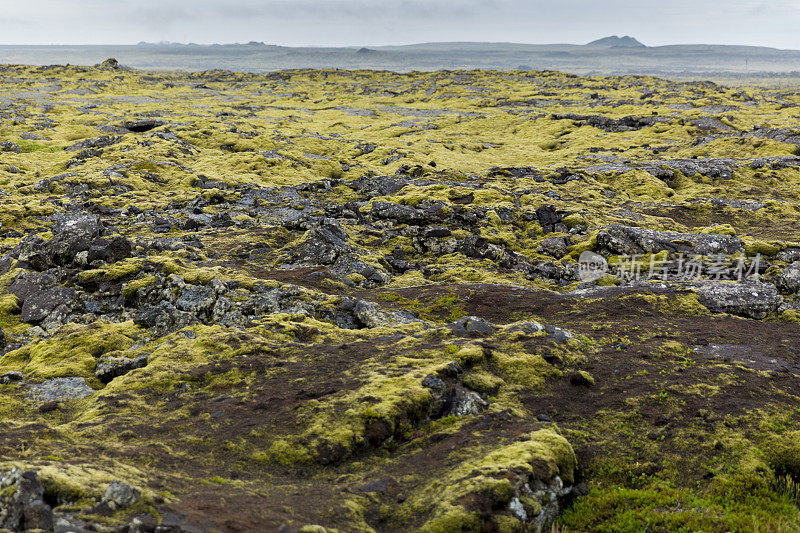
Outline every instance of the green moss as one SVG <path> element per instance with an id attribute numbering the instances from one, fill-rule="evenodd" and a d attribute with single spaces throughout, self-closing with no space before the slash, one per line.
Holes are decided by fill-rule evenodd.
<path id="1" fill-rule="evenodd" d="M 745 243 L 745 253 L 749 256 L 754 256 L 758 254 L 763 256 L 772 257 L 776 255 L 780 252 L 781 248 L 780 246 L 766 242 L 760 241 L 752 241 L 754 242 Z"/>
<path id="2" fill-rule="evenodd" d="M 466 367 L 477 365 L 483 362 L 485 355 L 483 347 L 475 344 L 469 344 L 460 348 L 455 354 L 456 360 L 462 365 Z"/>
<path id="3" fill-rule="evenodd" d="M 695 495 L 689 490 L 673 488 L 662 484 L 644 489 L 631 489 L 619 487 L 598 487 L 591 491 L 589 496 L 581 499 L 562 515 L 561 522 L 568 530 L 588 530 L 604 532 L 634 532 L 648 529 L 670 531 L 709 531 L 713 530 L 744 531 L 781 530 L 800 519 L 800 510 L 785 499 L 771 491 L 764 480 L 751 476 L 730 477 L 722 477 L 716 480 L 710 493 L 704 496 Z"/>
<path id="4" fill-rule="evenodd" d="M 51 153 L 58 152 L 62 150 L 60 147 L 50 146 L 23 139 L 19 139 L 21 140 L 15 142 L 21 147 L 23 153 L 27 153 L 42 152 Z"/>
<path id="5" fill-rule="evenodd" d="M 693 228 L 692 233 L 708 234 L 713 234 L 733 236 L 737 235 L 736 229 L 729 224 L 719 224 L 721 225 L 708 226 L 710 227 Z"/>
<path id="6" fill-rule="evenodd" d="M 800 480 L 800 431 L 793 431 L 783 435 L 771 437 L 762 448 L 768 463 L 777 475 L 788 475 L 797 480 Z"/>
<path id="7" fill-rule="evenodd" d="M 491 394 L 496 394 L 499 389 L 504 383 L 502 379 L 487 372 L 479 370 L 466 375 L 462 380 L 465 386 L 480 393 Z"/>
<path id="8" fill-rule="evenodd" d="M 124 285 L 120 293 L 127 299 L 132 299 L 140 289 L 150 286 L 156 282 L 156 276 L 148 275 L 144 277 L 130 282 Z"/>
<path id="9" fill-rule="evenodd" d="M 558 475 L 567 483 L 573 483 L 577 461 L 573 449 L 563 437 L 550 430 L 540 430 L 530 434 L 528 438 L 498 448 L 479 458 L 466 460 L 443 479 L 435 480 L 414 496 L 407 505 L 419 510 L 433 508 L 433 514 L 423 527 L 421 531 L 445 531 L 445 527 L 456 528 L 451 530 L 479 531 L 488 526 L 487 522 L 491 517 L 476 515 L 468 508 L 463 507 L 461 503 L 476 498 L 489 508 L 502 513 L 515 495 L 514 484 L 532 483 L 537 479 L 549 483 Z"/>
<path id="10" fill-rule="evenodd" d="M 143 261 L 135 258 L 129 259 L 108 265 L 106 265 L 98 269 L 86 270 L 79 274 L 78 279 L 84 283 L 97 279 L 101 279 L 107 281 L 117 281 L 134 276 L 140 272 L 143 267 Z"/>
<path id="11" fill-rule="evenodd" d="M 96 322 L 87 326 L 78 325 L 64 326 L 54 337 L 35 341 L 23 347 L 8 353 L 0 360 L 0 370 L 7 371 L 14 370 L 24 372 L 30 379 L 39 380 L 50 378 L 76 376 L 92 377 L 97 358 L 108 352 L 124 349 L 132 345 L 138 333 L 139 328 L 130 322 L 116 324 L 101 322 Z"/>

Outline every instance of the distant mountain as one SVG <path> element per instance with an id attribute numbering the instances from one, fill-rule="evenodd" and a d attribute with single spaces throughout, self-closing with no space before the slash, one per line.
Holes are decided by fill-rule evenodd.
<path id="1" fill-rule="evenodd" d="M 646 46 L 633 37 L 627 36 L 620 37 L 615 35 L 615 36 L 606 37 L 589 43 L 587 46 L 591 46 L 611 48 L 645 48 Z"/>
<path id="2" fill-rule="evenodd" d="M 696 77 L 710 75 L 750 76 L 754 73 L 792 73 L 793 80 L 800 76 L 800 50 L 781 50 L 763 47 L 695 44 L 656 46 L 644 46 L 634 38 L 613 36 L 586 45 L 570 44 L 541 44 L 458 42 L 422 43 L 396 46 L 342 47 L 338 48 L 288 47 L 258 42 L 218 45 L 163 43 L 142 43 L 138 46 L 127 45 L 57 46 L 26 46 L 0 45 L 0 63 L 49 65 L 61 62 L 84 65 L 97 64 L 110 57 L 118 58 L 120 64 L 139 69 L 189 70 L 200 71 L 214 68 L 258 72 L 271 72 L 284 69 L 315 68 L 372 69 L 406 72 L 412 71 L 489 69 L 510 70 L 560 70 L 576 74 L 642 74 L 662 76 Z"/>

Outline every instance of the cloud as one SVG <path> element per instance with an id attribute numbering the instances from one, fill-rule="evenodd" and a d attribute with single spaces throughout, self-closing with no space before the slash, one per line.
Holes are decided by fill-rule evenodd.
<path id="1" fill-rule="evenodd" d="M 717 0 L 559 0 L 368 0 L 136 0 L 28 0 L 6 3 L 0 22 L 0 41 L 8 43 L 62 42 L 83 43 L 133 43 L 144 40 L 192 41 L 202 43 L 258 40 L 289 45 L 372 45 L 454 40 L 581 43 L 611 34 L 630 34 L 649 44 L 693 42 L 756 44 L 800 48 L 800 42 L 792 31 L 800 22 L 800 4 L 794 0 L 730 0 L 723 5 Z"/>

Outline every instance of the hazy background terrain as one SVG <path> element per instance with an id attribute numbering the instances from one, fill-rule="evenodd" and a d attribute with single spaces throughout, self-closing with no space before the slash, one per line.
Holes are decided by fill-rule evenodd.
<path id="1" fill-rule="evenodd" d="M 795 79 L 786 73 L 800 71 L 800 3 L 795 0 L 673 0 L 666 3 L 660 0 L 563 0 L 557 3 L 541 0 L 290 0 L 143 0 L 133 3 L 120 0 L 28 0 L 24 2 L 6 2 L 0 14 L 0 63 L 54 64 L 63 63 L 90 65 L 114 56 L 126 65 L 144 69 L 204 70 L 214 68 L 261 72 L 292 68 L 367 68 L 399 71 L 449 69 L 555 69 L 580 74 L 649 74 L 679 78 L 705 77 L 745 83 L 760 79 Z M 607 42 L 592 46 L 585 44 L 614 34 L 634 36 L 647 46 L 627 47 L 631 42 Z M 513 44 L 509 43 L 571 43 L 575 44 Z M 214 45 L 235 42 L 252 44 Z"/>
<path id="2" fill-rule="evenodd" d="M 125 65 L 143 69 L 205 70 L 213 68 L 260 72 L 294 68 L 367 68 L 400 71 L 450 69 L 554 69 L 580 74 L 647 74 L 680 76 L 715 75 L 747 77 L 756 73 L 800 71 L 800 51 L 740 46 L 678 45 L 654 47 L 638 47 L 558 45 L 532 45 L 501 43 L 437 43 L 390 47 L 314 48 L 286 47 L 255 43 L 240 45 L 190 45 L 162 44 L 73 46 L 0 46 L 0 63 L 49 64 L 76 64 L 91 65 L 113 56 Z"/>

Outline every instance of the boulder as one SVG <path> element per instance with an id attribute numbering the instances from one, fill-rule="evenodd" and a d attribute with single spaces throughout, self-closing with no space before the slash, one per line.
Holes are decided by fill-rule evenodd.
<path id="1" fill-rule="evenodd" d="M 694 287 L 698 294 L 698 301 L 712 312 L 717 313 L 726 313 L 756 319 L 763 319 L 777 310 L 782 301 L 774 285 L 765 283 L 751 282 L 744 283 L 722 282 L 700 284 Z"/>
<path id="2" fill-rule="evenodd" d="M 197 318 L 189 312 L 179 310 L 168 301 L 162 301 L 155 305 L 147 305 L 139 309 L 134 316 L 134 323 L 141 326 L 154 330 L 157 335 L 163 335 L 171 331 L 181 329 L 197 321 Z"/>
<path id="3" fill-rule="evenodd" d="M 127 374 L 133 370 L 145 367 L 148 361 L 148 355 L 133 358 L 125 357 L 116 357 L 112 356 L 101 358 L 98 362 L 95 371 L 95 375 L 97 379 L 104 383 L 108 383 L 117 377 Z"/>
<path id="4" fill-rule="evenodd" d="M 543 240 L 537 248 L 536 252 L 553 257 L 557 259 L 562 258 L 567 252 L 569 244 L 568 239 L 564 237 L 551 237 Z"/>
<path id="5" fill-rule="evenodd" d="M 51 232 L 56 236 L 67 234 L 78 236 L 83 236 L 93 238 L 102 234 L 104 227 L 98 215 L 83 213 L 73 213 L 56 217 L 56 222 Z"/>
<path id="6" fill-rule="evenodd" d="M 366 328 L 389 327 L 420 321 L 408 313 L 382 309 L 379 305 L 361 300 L 359 300 L 355 305 L 353 314 Z"/>
<path id="7" fill-rule="evenodd" d="M 800 261 L 795 261 L 785 269 L 777 279 L 776 281 L 776 285 L 778 289 L 785 293 L 792 294 L 797 293 L 800 288 Z"/>
<path id="8" fill-rule="evenodd" d="M 424 211 L 415 208 L 382 201 L 374 201 L 370 211 L 370 215 L 374 220 L 387 219 L 392 220 L 398 223 L 403 223 L 411 225 L 420 225 L 429 222 L 428 216 Z"/>
<path id="9" fill-rule="evenodd" d="M 52 402 L 56 401 L 78 399 L 92 395 L 95 391 L 91 388 L 83 377 L 66 377 L 49 379 L 37 384 L 28 385 L 29 393 L 29 397 L 33 400 L 38 403 Z"/>
<path id="10" fill-rule="evenodd" d="M 24 378 L 23 374 L 18 371 L 10 371 L 0 375 L 0 384 L 7 384 L 21 382 Z"/>
<path id="11" fill-rule="evenodd" d="M 51 270 L 49 271 L 39 272 L 23 271 L 18 275 L 9 287 L 9 291 L 23 302 L 30 296 L 58 285 L 58 270 Z"/>
<path id="12" fill-rule="evenodd" d="M 59 266 L 67 266 L 75 264 L 78 259 L 78 253 L 87 252 L 95 245 L 95 253 L 101 258 L 106 255 L 115 260 L 130 256 L 130 243 L 125 239 L 120 237 L 106 241 L 102 240 L 96 241 L 104 232 L 105 228 L 97 215 L 91 215 L 83 213 L 58 216 L 52 230 L 54 237 L 46 242 L 35 234 L 22 240 L 11 252 L 22 264 L 35 270 L 42 271 Z"/>
<path id="13" fill-rule="evenodd" d="M 0 144 L 0 152 L 22 153 L 21 147 L 17 144 L 9 141 L 2 141 Z"/>
<path id="14" fill-rule="evenodd" d="M 541 324 L 537 322 L 530 321 L 526 322 L 520 322 L 513 325 L 509 327 L 508 332 L 520 332 L 526 335 L 533 335 L 544 330 L 546 328 Z"/>
<path id="15" fill-rule="evenodd" d="M 54 529 L 54 518 L 52 510 L 43 500 L 44 490 L 35 471 L 25 471 L 15 468 L 8 472 L 0 475 L 0 529 L 14 531 L 44 530 L 49 531 Z"/>
<path id="16" fill-rule="evenodd" d="M 606 255 L 630 255 L 661 252 L 666 251 L 673 253 L 704 255 L 713 255 L 717 254 L 732 255 L 743 250 L 742 240 L 737 237 L 717 234 L 692 234 L 658 231 L 620 225 L 611 225 L 599 232 L 597 236 L 597 250 Z"/>
<path id="17" fill-rule="evenodd" d="M 569 340 L 575 338 L 573 334 L 567 330 L 554 326 L 548 325 L 544 327 L 545 331 L 549 334 L 551 338 L 558 342 L 565 342 Z"/>
<path id="18" fill-rule="evenodd" d="M 333 264 L 341 254 L 350 253 L 350 247 L 347 242 L 348 236 L 335 219 L 323 219 L 310 228 L 299 244 L 291 250 L 291 259 L 298 263 L 308 265 L 322 265 Z"/>
<path id="19" fill-rule="evenodd" d="M 482 318 L 473 316 L 465 316 L 445 326 L 448 328 L 457 336 L 463 336 L 474 337 L 491 335 L 494 331 L 493 327 L 489 322 Z"/>
<path id="20" fill-rule="evenodd" d="M 54 287 L 44 290 L 33 292 L 26 297 L 22 306 L 21 313 L 21 320 L 28 323 L 37 324 L 43 321 L 52 313 L 61 306 L 69 307 L 72 303 L 76 293 L 73 289 L 62 287 Z"/>
<path id="21" fill-rule="evenodd" d="M 101 502 L 108 504 L 112 510 L 129 508 L 142 500 L 142 495 L 140 490 L 126 483 L 119 481 L 113 481 L 106 489 L 102 497 Z"/>
<path id="22" fill-rule="evenodd" d="M 391 280 L 391 276 L 381 267 L 360 260 L 357 255 L 348 253 L 339 256 L 334 264 L 330 267 L 329 271 L 333 274 L 343 278 L 346 284 L 360 285 L 368 287 L 385 284 Z M 365 278 L 362 281 L 358 276 Z M 353 274 L 358 275 L 354 279 Z"/>
<path id="23" fill-rule="evenodd" d="M 488 406 L 488 402 L 481 397 L 477 392 L 467 389 L 457 384 L 453 390 L 452 396 L 449 402 L 449 406 L 443 414 L 446 416 L 452 415 L 458 417 L 472 414 L 474 415 L 478 414 Z"/>
<path id="24" fill-rule="evenodd" d="M 85 139 L 67 147 L 63 150 L 71 152 L 77 152 L 88 149 L 96 149 L 110 146 L 121 141 L 123 137 L 105 136 L 95 138 Z"/>
<path id="25" fill-rule="evenodd" d="M 137 120 L 127 121 L 121 124 L 121 128 L 136 133 L 141 133 L 149 131 L 165 124 L 165 122 L 157 119 L 141 119 Z"/>
<path id="26" fill-rule="evenodd" d="M 87 260 L 90 263 L 99 260 L 108 263 L 113 263 L 126 258 L 130 257 L 133 250 L 133 245 L 126 237 L 119 236 L 108 238 L 97 238 L 92 241 L 88 249 Z"/>
<path id="27" fill-rule="evenodd" d="M 209 314 L 213 308 L 216 301 L 217 295 L 213 288 L 204 286 L 187 285 L 181 290 L 181 294 L 175 302 L 175 307 L 180 310 L 196 314 Z"/>
<path id="28" fill-rule="evenodd" d="M 563 218 L 553 206 L 549 205 L 547 206 L 542 206 L 536 209 L 536 216 L 545 234 L 553 232 L 557 223 Z"/>

